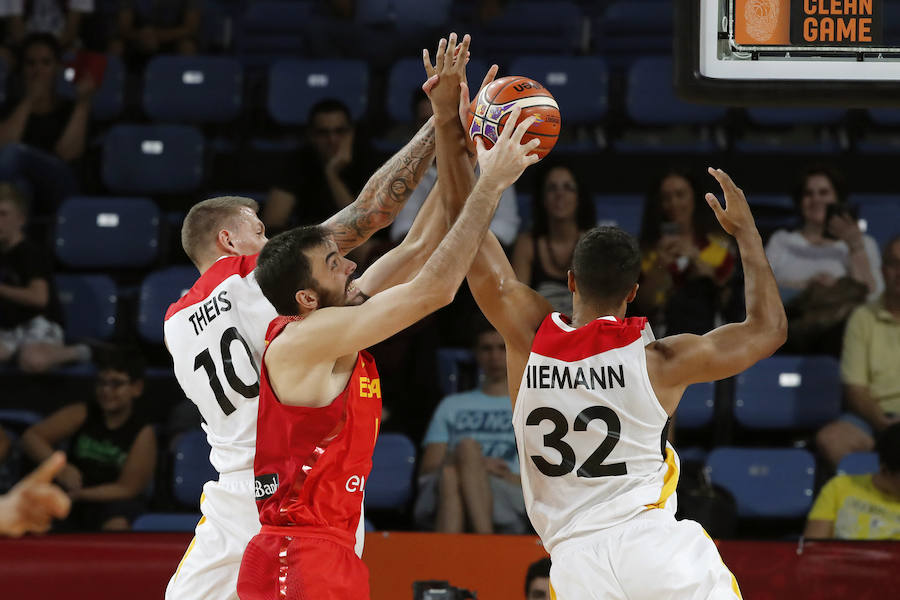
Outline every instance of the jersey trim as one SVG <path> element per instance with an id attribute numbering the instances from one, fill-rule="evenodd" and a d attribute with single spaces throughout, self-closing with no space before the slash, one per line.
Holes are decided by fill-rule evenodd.
<path id="1" fill-rule="evenodd" d="M 668 499 L 676 490 L 679 478 L 679 470 L 675 460 L 675 455 L 672 449 L 668 448 L 666 450 L 665 464 L 667 465 L 667 470 L 664 476 L 662 489 L 658 500 L 655 504 L 646 505 L 647 508 L 664 508 Z"/>
<path id="2" fill-rule="evenodd" d="M 187 293 L 177 301 L 169 306 L 164 319 L 167 320 L 178 312 L 188 307 L 199 303 L 208 297 L 216 287 L 229 277 L 236 274 L 243 278 L 250 274 L 255 268 L 258 255 L 251 255 L 247 256 L 231 256 L 222 258 L 217 261 L 204 273 L 198 279 Z"/>
<path id="3" fill-rule="evenodd" d="M 625 347 L 639 339 L 647 321 L 646 317 L 631 317 L 622 321 L 599 318 L 577 329 L 572 328 L 565 317 L 559 313 L 551 313 L 544 321 L 536 334 L 532 347 L 532 352 L 547 357 L 567 362 L 577 362 L 607 351 Z M 584 335 L 589 328 L 593 330 L 588 335 Z"/>

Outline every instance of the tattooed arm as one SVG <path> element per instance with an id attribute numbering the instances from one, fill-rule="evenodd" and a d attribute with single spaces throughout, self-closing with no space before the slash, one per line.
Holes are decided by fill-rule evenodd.
<path id="1" fill-rule="evenodd" d="M 435 150 L 435 137 L 433 120 L 429 119 L 412 140 L 401 150 L 387 161 L 368 181 L 355 201 L 322 224 L 332 231 L 340 251 L 345 254 L 363 243 L 375 232 L 391 224 L 432 162 Z"/>

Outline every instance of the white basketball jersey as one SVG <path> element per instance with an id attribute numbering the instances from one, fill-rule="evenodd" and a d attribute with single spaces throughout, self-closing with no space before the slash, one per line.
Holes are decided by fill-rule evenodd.
<path id="1" fill-rule="evenodd" d="M 269 323 L 276 315 L 276 311 L 263 295 L 253 273 L 257 256 L 222 257 L 201 276 L 189 291 L 167 310 L 164 328 L 167 345 L 174 361 L 175 375 L 183 391 L 197 406 L 204 421 L 203 427 L 211 447 L 210 462 L 220 474 L 253 468 L 254 461 L 259 393 L 259 367 L 265 345 L 265 334 Z"/>
<path id="2" fill-rule="evenodd" d="M 651 507 L 674 509 L 679 463 L 673 448 L 664 441 L 668 417 L 655 395 L 648 377 L 644 347 L 654 339 L 646 318 L 630 318 L 621 321 L 605 316 L 577 329 L 570 326 L 565 316 L 554 312 L 546 317 L 536 333 L 516 402 L 513 419 L 520 459 L 523 490 L 528 516 L 549 553 L 558 542 L 585 536 L 626 521 Z"/>

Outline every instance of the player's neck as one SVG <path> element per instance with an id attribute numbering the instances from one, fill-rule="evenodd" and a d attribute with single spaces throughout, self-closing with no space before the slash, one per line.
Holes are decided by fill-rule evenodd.
<path id="1" fill-rule="evenodd" d="M 587 306 L 583 304 L 576 302 L 573 308 L 572 321 L 572 327 L 579 328 L 599 318 L 609 316 L 613 316 L 620 321 L 624 319 L 626 310 L 624 305 L 615 309 Z"/>

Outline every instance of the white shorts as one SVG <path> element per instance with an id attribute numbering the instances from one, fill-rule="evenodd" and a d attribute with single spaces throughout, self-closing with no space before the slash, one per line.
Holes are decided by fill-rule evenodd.
<path id="1" fill-rule="evenodd" d="M 236 586 L 243 553 L 250 539 L 260 531 L 260 523 L 255 501 L 253 471 L 244 471 L 220 475 L 219 481 L 210 481 L 204 485 L 200 508 L 203 515 L 195 530 L 195 534 L 178 567 L 168 584 L 165 595 L 165 600 L 238 600 Z"/>
<path id="2" fill-rule="evenodd" d="M 715 544 L 697 522 L 686 520 L 676 521 L 668 510 L 651 509 L 626 522 L 585 538 L 561 542 L 553 549 L 550 579 L 556 600 L 741 600 L 737 581 L 722 561 Z"/>

